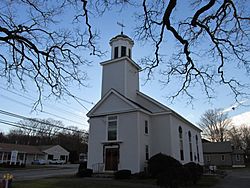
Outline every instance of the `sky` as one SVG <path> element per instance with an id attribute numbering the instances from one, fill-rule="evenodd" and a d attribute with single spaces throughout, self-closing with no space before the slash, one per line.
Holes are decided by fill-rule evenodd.
<path id="1" fill-rule="evenodd" d="M 125 26 L 124 33 L 132 38 L 134 35 L 133 29 L 135 25 L 133 10 L 126 8 L 122 11 L 113 11 L 105 13 L 102 17 L 93 17 L 91 22 L 100 33 L 100 38 L 98 42 L 100 49 L 107 52 L 105 56 L 101 57 L 96 57 L 90 56 L 87 58 L 93 62 L 88 68 L 88 87 L 78 87 L 74 85 L 70 87 L 71 92 L 78 97 L 81 104 L 69 97 L 65 96 L 60 99 L 50 98 L 43 100 L 43 109 L 32 110 L 32 106 L 36 100 L 37 95 L 36 90 L 28 80 L 25 90 L 22 90 L 19 84 L 15 82 L 15 87 L 9 87 L 4 79 L 0 78 L 0 113 L 0 119 L 5 121 L 16 122 L 20 121 L 20 117 L 14 117 L 6 114 L 6 112 L 32 118 L 51 118 L 62 121 L 65 126 L 76 126 L 80 129 L 88 130 L 88 124 L 86 114 L 100 99 L 101 91 L 101 82 L 102 70 L 99 63 L 110 59 L 110 51 L 109 40 L 121 32 L 121 28 L 116 22 L 122 22 Z M 232 118 L 234 123 L 238 125 L 245 123 L 250 124 L 250 101 L 246 99 L 241 101 L 242 105 L 236 104 L 233 98 L 229 93 L 227 89 L 220 88 L 216 89 L 216 98 L 208 102 L 206 97 L 198 88 L 194 88 L 193 92 L 196 99 L 192 101 L 192 105 L 188 103 L 188 99 L 184 96 L 180 96 L 172 102 L 167 98 L 171 92 L 171 86 L 163 86 L 159 81 L 159 69 L 156 69 L 153 78 L 149 81 L 145 83 L 146 74 L 143 72 L 140 73 L 140 90 L 151 97 L 169 107 L 193 123 L 197 124 L 202 114 L 209 109 L 220 108 Z M 145 54 L 152 54 L 152 49 L 150 45 L 134 40 L 135 44 L 132 50 L 133 60 L 138 63 Z M 170 41 L 167 48 L 166 56 L 169 56 L 169 53 L 175 49 L 171 39 L 166 39 Z M 7 132 L 14 127 L 0 123 L 0 131 Z M 242 80 L 249 79 L 242 75 Z"/>

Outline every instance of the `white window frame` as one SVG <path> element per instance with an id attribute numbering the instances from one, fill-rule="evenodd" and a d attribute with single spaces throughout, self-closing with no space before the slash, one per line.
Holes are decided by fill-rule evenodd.
<path id="1" fill-rule="evenodd" d="M 106 118 L 106 140 L 112 142 L 113 141 L 117 141 L 119 137 L 117 136 L 119 136 L 118 133 L 119 118 L 118 115 L 108 115 Z M 116 117 L 116 123 L 117 121 L 116 130 L 116 139 L 114 140 L 110 140 L 108 139 L 109 129 L 109 122 L 113 121 L 115 120 L 109 120 L 109 117 Z"/>

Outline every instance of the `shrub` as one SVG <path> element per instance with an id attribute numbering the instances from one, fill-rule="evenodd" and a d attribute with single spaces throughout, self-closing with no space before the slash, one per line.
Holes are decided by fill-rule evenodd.
<path id="1" fill-rule="evenodd" d="M 202 166 L 200 166 L 200 165 L 193 162 L 192 162 L 185 164 L 184 167 L 188 172 L 189 174 L 189 176 L 191 183 L 196 184 L 198 180 L 199 180 L 201 176 L 203 171 Z"/>
<path id="2" fill-rule="evenodd" d="M 91 169 L 85 168 L 87 169 L 78 169 L 78 171 L 77 176 L 82 177 L 91 177 L 93 173 L 93 170 Z"/>
<path id="3" fill-rule="evenodd" d="M 160 186 L 168 187 L 173 188 L 178 187 L 181 181 L 183 170 L 182 164 L 177 160 L 169 156 L 159 153 L 150 158 L 148 165 L 149 169 L 149 172 L 152 176 L 157 178 L 157 184 Z"/>
<path id="4" fill-rule="evenodd" d="M 153 177 L 157 177 L 159 173 L 160 174 L 164 172 L 168 171 L 173 168 L 180 168 L 182 165 L 179 161 L 169 156 L 165 155 L 161 153 L 155 155 L 150 158 L 148 164 L 149 172 Z"/>
<path id="5" fill-rule="evenodd" d="M 129 170 L 120 170 L 116 172 L 115 171 L 114 178 L 117 179 L 127 179 L 131 178 L 131 171 Z"/>

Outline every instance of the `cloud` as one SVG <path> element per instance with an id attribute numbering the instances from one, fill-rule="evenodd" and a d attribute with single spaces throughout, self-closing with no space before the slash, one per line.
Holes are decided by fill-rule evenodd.
<path id="1" fill-rule="evenodd" d="M 249 126 L 250 126 L 250 111 L 244 113 L 231 117 L 231 118 L 234 125 L 239 126 L 243 124 L 245 124 Z"/>

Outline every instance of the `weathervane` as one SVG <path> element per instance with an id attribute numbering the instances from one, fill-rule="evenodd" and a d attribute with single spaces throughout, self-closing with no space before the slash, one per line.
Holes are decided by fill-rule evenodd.
<path id="1" fill-rule="evenodd" d="M 125 26 L 123 23 L 117 22 L 117 25 L 121 26 L 121 34 L 123 34 L 123 29 Z"/>

